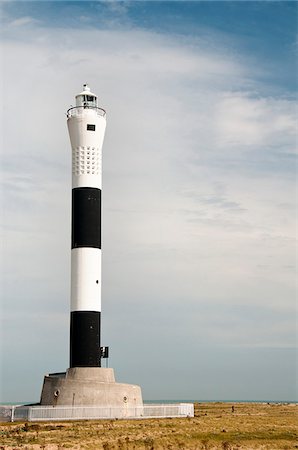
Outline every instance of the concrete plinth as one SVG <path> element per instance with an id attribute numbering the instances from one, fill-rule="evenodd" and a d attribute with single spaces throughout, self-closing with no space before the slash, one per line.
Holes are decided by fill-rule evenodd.
<path id="1" fill-rule="evenodd" d="M 66 405 L 79 406 L 108 406 L 112 407 L 127 406 L 143 406 L 141 390 L 139 386 L 115 382 L 114 370 L 110 368 L 98 368 L 100 367 L 84 368 L 78 367 L 76 368 L 70 368 L 64 373 L 49 374 L 45 376 L 42 390 L 40 403 L 41 405 L 62 406 Z"/>

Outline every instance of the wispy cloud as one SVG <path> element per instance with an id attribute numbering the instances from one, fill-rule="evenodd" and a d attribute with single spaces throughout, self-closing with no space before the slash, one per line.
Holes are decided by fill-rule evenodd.
<path id="1" fill-rule="evenodd" d="M 26 16 L 13 20 L 9 23 L 10 26 L 15 27 L 21 27 L 29 25 L 38 24 L 40 21 L 29 16 Z"/>
<path id="2" fill-rule="evenodd" d="M 223 147 L 232 146 L 238 151 L 242 149 L 264 147 L 270 147 L 274 144 L 279 145 L 282 151 L 287 151 L 294 152 L 295 149 L 293 145 L 297 130 L 295 116 L 295 106 L 294 101 L 276 98 L 252 97 L 235 93 L 226 93 L 217 105 L 217 119 L 215 125 L 218 136 L 218 144 Z"/>

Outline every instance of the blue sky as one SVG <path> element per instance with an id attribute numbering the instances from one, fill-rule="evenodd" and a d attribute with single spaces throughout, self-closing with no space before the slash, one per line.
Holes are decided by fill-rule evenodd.
<path id="1" fill-rule="evenodd" d="M 296 32 L 297 7 L 295 2 L 256 2 L 252 1 L 244 2 L 202 2 L 160 1 L 145 2 L 141 1 L 129 2 L 94 2 L 86 1 L 50 2 L 46 1 L 30 2 L 9 2 L 4 10 L 9 14 L 13 14 L 16 19 L 28 15 L 35 20 L 42 20 L 43 26 L 67 28 L 79 27 L 84 28 L 90 28 L 111 27 L 115 24 L 128 27 L 135 27 L 159 32 L 165 34 L 169 33 L 195 37 L 210 33 L 226 33 L 226 37 L 235 48 L 251 51 L 255 57 L 264 58 L 277 66 L 283 61 L 293 68 L 295 63 L 295 41 L 293 37 Z M 294 79 L 293 70 L 289 75 Z"/>
<path id="2" fill-rule="evenodd" d="M 70 150 L 64 114 L 84 82 L 88 82 L 108 113 L 107 131 L 103 150 L 103 345 L 111 345 L 111 362 L 119 381 L 141 384 L 145 399 L 202 399 L 294 400 L 296 395 L 295 355 L 297 343 L 295 315 L 295 251 L 296 118 L 297 3 L 288 2 L 8 2 L 2 3 L 3 30 L 2 39 L 3 148 L 1 165 L 3 217 L 2 300 L 1 401 L 38 401 L 44 373 L 66 370 L 68 363 L 70 242 Z"/>
<path id="3" fill-rule="evenodd" d="M 292 39 L 296 32 L 297 14 L 297 7 L 295 2 L 271 2 L 237 1 L 233 2 L 223 1 L 216 2 L 206 1 L 155 1 L 147 2 L 143 1 L 121 2 L 58 1 L 50 2 L 46 1 L 34 2 L 20 1 L 22 2 L 10 2 L 4 10 L 13 15 L 17 19 L 21 19 L 29 15 L 33 20 L 42 21 L 43 27 L 49 27 L 90 29 L 123 27 L 129 29 L 135 27 L 160 33 L 178 35 L 192 40 L 213 38 L 216 33 L 221 38 L 225 39 L 231 50 L 237 54 L 238 58 L 249 57 L 252 61 L 261 60 L 267 67 L 266 79 L 273 85 L 287 91 L 295 89 L 296 75 L 295 77 L 297 43 Z"/>

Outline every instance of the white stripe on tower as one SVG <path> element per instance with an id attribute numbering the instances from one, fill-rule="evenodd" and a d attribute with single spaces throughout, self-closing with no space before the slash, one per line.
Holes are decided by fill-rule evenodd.
<path id="1" fill-rule="evenodd" d="M 105 111 L 97 106 L 97 96 L 91 93 L 88 86 L 84 85 L 83 91 L 76 96 L 76 107 L 70 108 L 67 113 L 67 121 L 72 150 L 72 223 L 71 268 L 71 314 L 70 337 L 70 367 L 100 367 L 100 326 L 101 304 L 101 199 L 102 177 L 101 171 L 102 149 L 106 125 Z"/>

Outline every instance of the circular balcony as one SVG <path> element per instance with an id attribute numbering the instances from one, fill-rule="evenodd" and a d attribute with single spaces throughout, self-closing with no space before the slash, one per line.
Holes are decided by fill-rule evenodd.
<path id="1" fill-rule="evenodd" d="M 104 117 L 106 116 L 106 111 L 103 109 L 98 107 L 90 106 L 77 106 L 69 109 L 68 109 L 66 114 L 68 118 L 77 116 L 81 116 L 86 110 L 91 110 L 95 112 L 97 116 Z"/>

